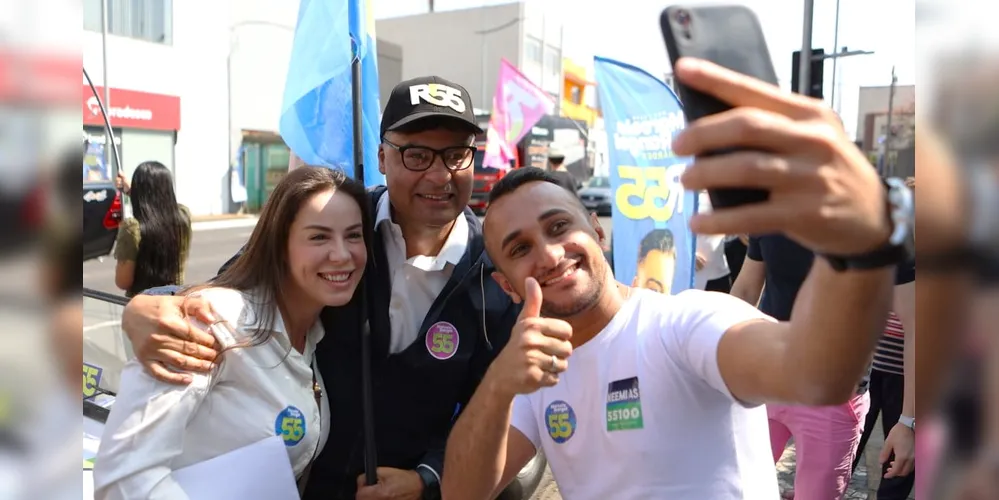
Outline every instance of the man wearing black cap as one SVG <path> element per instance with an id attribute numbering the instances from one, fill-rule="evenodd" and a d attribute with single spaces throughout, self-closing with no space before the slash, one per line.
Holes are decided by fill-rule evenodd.
<path id="1" fill-rule="evenodd" d="M 312 466 L 303 498 L 341 499 L 438 498 L 446 440 L 454 417 L 472 395 L 486 368 L 505 343 L 520 310 L 490 277 L 493 267 L 483 248 L 481 222 L 467 207 L 473 183 L 474 136 L 482 130 L 476 125 L 469 95 L 464 88 L 437 76 L 404 81 L 393 89 L 383 113 L 378 160 L 387 185 L 369 189 L 375 224 L 375 240 L 366 271 L 368 319 L 371 331 L 372 379 L 379 484 L 364 487 L 364 446 L 361 390 L 360 317 L 357 300 L 342 308 L 327 308 L 321 315 L 327 334 L 316 350 L 316 363 L 324 378 L 330 403 L 328 438 Z M 165 337 L 150 335 L 158 331 L 170 337 L 192 340 L 186 329 L 164 329 L 163 315 L 182 316 L 181 308 L 198 306 L 194 298 L 185 305 L 173 297 L 142 297 L 133 299 L 122 319 L 138 357 L 152 373 L 152 365 L 176 366 L 176 343 L 155 345 Z M 201 362 L 192 358 L 186 369 Z"/>

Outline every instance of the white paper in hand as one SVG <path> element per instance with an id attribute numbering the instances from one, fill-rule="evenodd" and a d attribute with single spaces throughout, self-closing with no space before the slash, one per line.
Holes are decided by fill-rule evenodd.
<path id="1" fill-rule="evenodd" d="M 266 499 L 271 500 L 299 500 L 299 496 L 296 483 L 286 448 L 280 436 L 272 436 L 261 441 L 214 458 L 173 472 L 172 476 L 188 495 L 190 500 Z"/>

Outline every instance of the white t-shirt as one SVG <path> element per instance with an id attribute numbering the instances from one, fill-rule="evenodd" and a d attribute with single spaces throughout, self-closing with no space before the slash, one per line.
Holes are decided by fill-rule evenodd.
<path id="1" fill-rule="evenodd" d="M 287 449 L 291 466 L 297 478 L 321 449 L 328 435 L 329 405 L 318 369 L 315 374 L 322 391 L 322 413 L 317 405 L 313 389 L 313 359 L 316 345 L 325 333 L 318 319 L 308 332 L 303 354 L 292 348 L 277 306 L 267 304 L 251 295 L 220 287 L 201 292 L 219 318 L 226 321 L 238 331 L 238 338 L 217 326 L 210 329 L 224 347 L 246 340 L 259 324 L 261 307 L 275 307 L 274 333 L 266 343 L 226 351 L 214 382 L 208 374 L 194 374 L 191 385 L 171 385 L 154 379 L 134 359 L 123 370 L 120 390 L 107 421 L 94 465 L 95 499 L 184 499 L 189 497 L 173 478 L 171 472 L 219 456 L 275 435 L 281 436 Z"/>
<path id="2" fill-rule="evenodd" d="M 705 235 L 697 234 L 696 239 L 696 251 L 706 258 L 705 267 L 695 273 L 695 288 L 703 291 L 708 281 L 724 277 L 730 274 L 730 270 L 725 254 L 725 245 L 726 235 Z M 698 213 L 710 213 L 712 209 L 710 198 L 706 191 L 701 191 L 698 196 Z"/>
<path id="3" fill-rule="evenodd" d="M 568 370 L 561 375 L 559 385 L 515 398 L 511 424 L 544 450 L 560 490 L 565 500 L 644 500 L 651 499 L 772 500 L 778 498 L 778 486 L 770 448 L 767 414 L 764 406 L 748 407 L 734 399 L 720 375 L 716 350 L 722 334 L 733 325 L 752 319 L 770 319 L 743 301 L 722 293 L 691 290 L 672 296 L 636 289 L 610 323 L 592 340 L 577 348 L 569 359 Z"/>

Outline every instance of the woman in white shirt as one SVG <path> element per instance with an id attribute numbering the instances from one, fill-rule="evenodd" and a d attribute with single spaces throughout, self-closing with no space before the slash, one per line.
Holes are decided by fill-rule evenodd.
<path id="1" fill-rule="evenodd" d="M 174 385 L 157 381 L 132 359 L 123 370 L 120 390 L 107 422 L 94 467 L 95 499 L 185 498 L 189 496 L 172 476 L 175 471 L 277 435 L 283 440 L 296 479 L 301 483 L 313 458 L 319 454 L 328 432 L 329 409 L 320 375 L 314 368 L 314 350 L 324 332 L 318 316 L 325 306 L 344 306 L 352 297 L 365 269 L 371 224 L 364 187 L 337 170 L 305 166 L 290 171 L 274 189 L 240 257 L 210 284 L 186 290 L 184 294 L 199 294 L 211 304 L 216 322 L 203 328 L 212 332 L 221 346 L 219 362 L 211 374 L 192 374 L 192 384 Z"/>

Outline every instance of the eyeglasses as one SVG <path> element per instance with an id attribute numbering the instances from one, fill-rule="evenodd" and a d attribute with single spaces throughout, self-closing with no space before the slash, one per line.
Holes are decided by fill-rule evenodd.
<path id="1" fill-rule="evenodd" d="M 421 146 L 410 145 L 400 146 L 383 139 L 383 143 L 399 151 L 402 158 L 403 166 L 412 171 L 424 171 L 430 168 L 438 155 L 449 170 L 458 171 L 466 169 L 472 165 L 476 148 L 471 146 L 459 146 L 437 149 Z"/>

